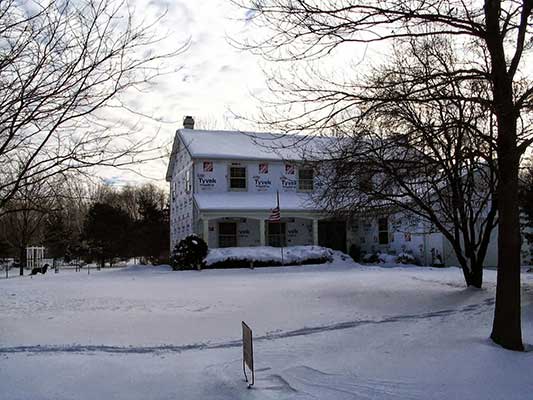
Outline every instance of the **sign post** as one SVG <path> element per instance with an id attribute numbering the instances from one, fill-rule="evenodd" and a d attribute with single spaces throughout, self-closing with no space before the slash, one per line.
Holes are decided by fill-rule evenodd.
<path id="1" fill-rule="evenodd" d="M 250 388 L 254 385 L 255 381 L 254 365 L 253 354 L 253 346 L 252 331 L 248 325 L 242 320 L 242 329 L 243 351 L 243 371 L 245 378 L 246 382 L 249 382 L 246 372 L 246 365 L 251 371 L 252 377 L 252 381 L 248 384 L 248 388 Z"/>

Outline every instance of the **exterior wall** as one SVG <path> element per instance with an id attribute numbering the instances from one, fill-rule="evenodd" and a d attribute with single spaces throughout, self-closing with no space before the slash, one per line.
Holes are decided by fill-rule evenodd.
<path id="1" fill-rule="evenodd" d="M 247 188 L 241 192 L 244 197 L 248 193 L 257 193 L 293 192 L 298 191 L 298 165 L 291 163 L 281 162 L 241 161 L 200 159 L 193 160 L 182 144 L 178 142 L 174 167 L 170 184 L 171 198 L 170 216 L 171 226 L 171 249 L 182 239 L 192 233 L 203 235 L 203 223 L 200 219 L 200 213 L 194 203 L 194 193 L 217 193 L 229 191 L 229 169 L 232 164 L 243 166 L 247 169 Z M 258 218 L 236 218 L 229 215 L 225 218 L 210 219 L 208 223 L 208 246 L 213 247 L 218 247 L 218 222 L 225 221 L 237 222 L 239 235 L 238 240 L 238 246 L 256 246 L 260 244 L 259 223 Z M 283 218 L 282 222 L 286 223 L 287 245 L 304 245 L 313 243 L 312 220 L 302 218 Z M 187 176 L 190 177 L 191 190 L 187 190 Z M 264 166 L 260 169 L 260 164 L 267 164 L 266 172 Z"/>
<path id="2" fill-rule="evenodd" d="M 442 235 L 438 233 L 427 233 L 431 231 L 421 223 L 414 223 L 397 215 L 388 217 L 389 244 L 380 244 L 379 239 L 378 220 L 381 216 L 375 216 L 355 219 L 349 224 L 348 233 L 348 240 L 350 245 L 353 244 L 358 247 L 361 255 L 370 254 L 378 252 L 396 255 L 402 253 L 409 253 L 413 255 L 420 264 L 429 265 L 438 254 L 444 259 L 444 251 Z"/>
<path id="3" fill-rule="evenodd" d="M 218 233 L 218 224 L 221 222 L 233 222 L 237 223 L 237 243 L 239 247 L 252 246 L 260 246 L 260 226 L 259 219 L 255 218 L 236 218 L 228 216 L 223 218 L 210 219 L 208 225 L 208 246 L 212 248 L 219 247 Z M 312 224 L 312 220 L 301 218 L 282 218 L 281 221 L 286 223 L 286 237 L 288 246 L 303 245 L 308 245 L 313 244 Z"/>
<path id="4" fill-rule="evenodd" d="M 242 161 L 220 160 L 200 159 L 194 161 L 194 182 L 196 193 L 214 192 L 213 193 L 227 192 L 229 189 L 229 169 L 232 164 L 245 167 L 247 171 L 247 188 L 243 192 L 252 193 L 294 192 L 298 190 L 298 166 L 295 164 L 282 162 Z M 266 164 L 268 167 L 268 172 L 260 171 L 259 164 Z"/>
<path id="5" fill-rule="evenodd" d="M 170 185 L 171 202 L 170 207 L 170 229 L 171 239 L 170 241 L 171 251 L 179 241 L 188 235 L 194 232 L 194 212 L 192 183 L 193 169 L 193 165 L 191 157 L 182 144 L 178 143 L 174 168 Z M 187 183 L 192 190 L 188 190 Z"/>
<path id="6" fill-rule="evenodd" d="M 247 172 L 247 188 L 242 191 L 243 197 L 248 193 L 257 193 L 294 192 L 298 191 L 298 169 L 301 164 L 278 161 L 241 161 L 206 159 L 192 159 L 182 143 L 178 143 L 170 187 L 171 196 L 170 217 L 171 250 L 179 240 L 192 233 L 202 235 L 204 225 L 194 204 L 194 193 L 225 192 L 229 191 L 229 169 L 232 164 L 246 167 Z M 353 245 L 359 248 L 361 255 L 380 251 L 391 254 L 406 252 L 413 254 L 421 264 L 430 265 L 438 254 L 446 265 L 458 265 L 452 246 L 440 233 L 431 233 L 430 227 L 402 218 L 397 215 L 389 219 L 389 244 L 379 245 L 378 215 L 351 220 L 347 226 L 347 248 Z M 283 218 L 287 225 L 287 245 L 301 245 L 313 243 L 312 221 L 308 219 L 298 218 Z M 229 214 L 227 218 L 238 222 L 239 246 L 259 246 L 259 220 L 255 218 L 233 218 Z M 485 261 L 485 266 L 497 266 L 497 229 L 492 235 Z M 218 220 L 209 220 L 209 247 L 218 247 Z M 533 263 L 533 249 L 524 238 L 522 246 L 522 264 L 527 265 Z M 315 187 L 319 184 L 315 178 Z"/>
<path id="7" fill-rule="evenodd" d="M 348 239 L 349 245 L 354 245 L 358 247 L 362 255 L 380 252 L 394 255 L 404 252 L 410 253 L 423 265 L 431 265 L 435 262 L 437 253 L 441 258 L 444 264 L 448 266 L 460 266 L 450 242 L 439 232 L 431 232 L 435 230 L 421 223 L 406 222 L 400 215 L 389 217 L 389 244 L 380 246 L 378 238 L 378 216 L 355 219 L 349 224 L 348 233 Z M 484 267 L 496 267 L 498 263 L 497 245 L 498 237 L 497 227 L 492 233 L 484 263 Z M 528 243 L 523 236 L 522 245 L 522 265 L 529 265 L 533 264 L 533 246 Z"/>
<path id="8" fill-rule="evenodd" d="M 287 246 L 305 245 L 309 245 L 313 244 L 313 231 L 312 220 L 308 219 L 298 218 L 282 218 L 282 222 L 286 222 Z"/>
<path id="9" fill-rule="evenodd" d="M 294 192 L 298 191 L 298 169 L 301 164 L 278 161 L 261 161 L 201 159 L 193 160 L 183 144 L 178 142 L 176 148 L 175 159 L 170 182 L 171 201 L 170 208 L 171 250 L 179 240 L 192 233 L 203 235 L 203 225 L 199 213 L 194 204 L 194 193 L 216 192 L 225 192 L 229 190 L 229 169 L 232 164 L 243 166 L 247 169 L 247 188 L 241 192 L 244 197 L 248 193 L 257 193 Z M 413 254 L 421 264 L 430 265 L 438 254 L 446 265 L 458 265 L 452 246 L 441 233 L 431 233 L 431 227 L 395 216 L 389 219 L 389 244 L 379 245 L 378 216 L 348 220 L 347 229 L 347 250 L 352 246 L 358 247 L 362 255 L 369 253 L 380 252 L 395 254 L 406 252 Z M 287 245 L 313 244 L 313 229 L 311 220 L 300 218 L 282 218 L 287 224 Z M 255 218 L 234 218 L 230 215 L 225 219 L 238 221 L 239 246 L 252 246 L 259 245 L 259 220 Z M 496 266 L 498 262 L 497 257 L 497 244 L 498 234 L 496 229 L 492 234 L 485 261 L 485 266 Z M 522 242 L 522 265 L 533 265 L 533 245 L 528 243 L 524 238 Z M 218 246 L 218 220 L 209 220 L 208 235 L 210 248 Z M 320 184 L 315 177 L 315 188 Z"/>
<path id="10" fill-rule="evenodd" d="M 219 247 L 218 233 L 218 224 L 221 222 L 233 222 L 237 223 L 237 243 L 239 247 L 259 246 L 260 242 L 259 229 L 259 220 L 250 218 L 240 218 L 224 217 L 226 218 L 221 218 L 209 220 L 208 247 L 213 248 Z"/>

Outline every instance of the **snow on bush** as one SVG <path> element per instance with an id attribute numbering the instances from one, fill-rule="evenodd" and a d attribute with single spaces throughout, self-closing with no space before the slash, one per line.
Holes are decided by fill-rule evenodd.
<path id="1" fill-rule="evenodd" d="M 378 252 L 374 253 L 367 254 L 362 257 L 363 261 L 367 263 L 373 263 L 396 264 L 417 264 L 416 258 L 410 253 L 403 252 L 397 255 L 393 255 L 385 253 Z"/>
<path id="2" fill-rule="evenodd" d="M 406 264 L 417 264 L 417 261 L 413 255 L 414 254 L 403 252 L 402 252 L 396 257 L 396 261 L 397 263 Z"/>
<path id="3" fill-rule="evenodd" d="M 210 249 L 207 256 L 204 260 L 205 265 L 212 268 L 243 267 L 249 267 L 253 261 L 254 266 L 269 266 L 282 265 L 281 249 L 276 247 L 261 246 L 255 247 L 235 247 Z M 291 246 L 283 248 L 283 265 L 316 264 L 331 262 L 333 259 L 333 250 L 318 246 Z"/>

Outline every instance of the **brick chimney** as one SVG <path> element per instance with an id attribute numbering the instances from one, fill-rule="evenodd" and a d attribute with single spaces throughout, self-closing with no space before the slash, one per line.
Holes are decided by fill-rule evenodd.
<path id="1" fill-rule="evenodd" d="M 194 129 L 194 126 L 195 122 L 192 116 L 186 116 L 183 121 L 183 128 L 188 129 Z"/>

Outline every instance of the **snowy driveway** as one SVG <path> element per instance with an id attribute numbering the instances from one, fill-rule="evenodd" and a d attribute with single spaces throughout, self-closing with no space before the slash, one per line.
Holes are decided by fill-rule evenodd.
<path id="1" fill-rule="evenodd" d="M 485 290 L 464 289 L 460 270 L 362 268 L 338 261 L 334 265 L 241 270 L 171 272 L 162 268 L 132 267 L 128 269 L 87 273 L 66 272 L 0 282 L 0 399 L 148 399 L 315 398 L 319 399 L 400 398 L 426 399 L 430 390 L 432 398 L 497 398 L 530 399 L 533 391 L 533 353 L 511 353 L 493 346 L 486 338 L 490 330 L 494 293 L 494 271 L 487 271 Z M 245 320 L 254 329 L 258 381 L 256 389 L 247 392 L 242 381 L 240 338 L 240 320 Z M 526 342 L 533 343 L 532 326 L 533 280 L 531 274 L 524 274 L 524 329 Z M 473 393 L 472 383 L 482 387 Z"/>

